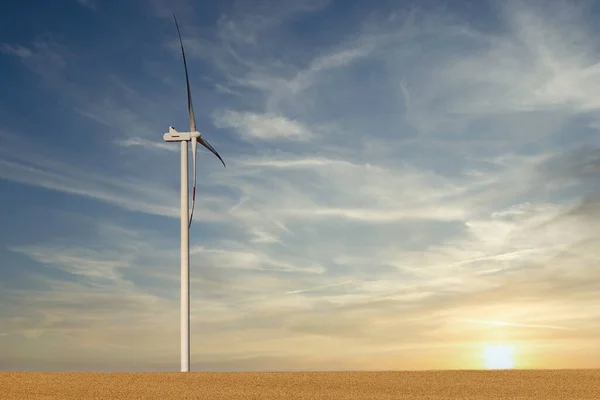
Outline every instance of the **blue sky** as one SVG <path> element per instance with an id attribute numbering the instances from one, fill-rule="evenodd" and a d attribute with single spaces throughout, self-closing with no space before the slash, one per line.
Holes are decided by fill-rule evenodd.
<path id="1" fill-rule="evenodd" d="M 600 152 L 600 87 L 598 6 L 592 2 L 567 1 L 417 2 L 381 1 L 128 1 L 75 0 L 43 4 L 31 1 L 10 2 L 0 17 L 0 370 L 177 370 L 179 366 L 179 146 L 161 141 L 170 124 L 181 130 L 188 128 L 183 68 L 171 12 L 177 13 L 187 54 L 198 128 L 226 160 L 227 170 L 206 150 L 198 154 L 198 202 L 191 231 L 192 363 L 193 370 L 360 370 L 482 368 L 481 354 L 492 344 L 513 346 L 517 368 L 600 368 L 599 254 L 598 247 Z"/>

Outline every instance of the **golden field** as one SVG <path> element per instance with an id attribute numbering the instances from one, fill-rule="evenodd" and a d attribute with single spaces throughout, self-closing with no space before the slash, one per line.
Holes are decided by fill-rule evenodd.
<path id="1" fill-rule="evenodd" d="M 24 373 L 10 372 L 0 373 L 0 399 L 179 399 L 336 399 L 538 399 L 551 400 L 600 399 L 600 370 L 500 370 L 496 371 L 434 371 L 412 372 L 321 372 L 193 373 Z"/>

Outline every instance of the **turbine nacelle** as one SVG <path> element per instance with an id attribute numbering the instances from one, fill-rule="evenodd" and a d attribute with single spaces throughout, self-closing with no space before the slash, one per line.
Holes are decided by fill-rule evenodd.
<path id="1" fill-rule="evenodd" d="M 172 142 L 191 141 L 194 136 L 197 140 L 201 137 L 201 133 L 197 131 L 193 132 L 179 132 L 175 130 L 171 125 L 169 128 L 169 132 L 164 134 L 163 139 L 167 142 Z"/>

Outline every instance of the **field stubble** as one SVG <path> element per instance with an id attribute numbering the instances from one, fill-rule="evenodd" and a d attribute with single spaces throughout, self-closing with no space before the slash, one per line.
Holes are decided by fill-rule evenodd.
<path id="1" fill-rule="evenodd" d="M 396 372 L 319 372 L 195 373 L 24 373 L 10 372 L 0 373 L 0 399 L 187 399 L 262 399 L 379 399 L 538 399 L 551 400 L 600 399 L 600 370 L 510 370 L 506 371 L 442 371 Z"/>

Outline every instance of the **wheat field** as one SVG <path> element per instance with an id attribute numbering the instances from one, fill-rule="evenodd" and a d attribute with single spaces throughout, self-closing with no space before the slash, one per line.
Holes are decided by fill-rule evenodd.
<path id="1" fill-rule="evenodd" d="M 538 399 L 551 400 L 600 399 L 600 370 L 504 370 L 500 371 L 435 371 L 413 372 L 318 372 L 196 373 L 26 373 L 10 372 L 0 373 L 0 399 L 179 399 L 333 399 L 478 399 Z"/>

